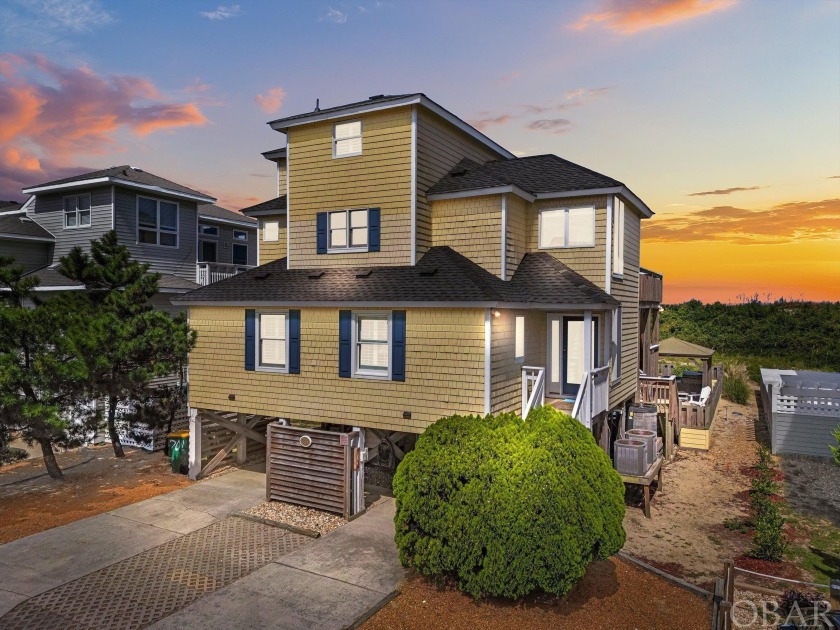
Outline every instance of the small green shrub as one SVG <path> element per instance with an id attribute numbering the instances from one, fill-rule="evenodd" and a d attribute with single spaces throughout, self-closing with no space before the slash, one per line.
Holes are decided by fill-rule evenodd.
<path id="1" fill-rule="evenodd" d="M 751 394 L 751 390 L 746 380 L 741 377 L 735 376 L 724 376 L 722 388 L 722 397 L 737 404 L 746 404 Z"/>
<path id="2" fill-rule="evenodd" d="M 396 500 L 396 541 L 403 566 L 411 566 L 424 575 L 454 575 L 461 590 L 477 598 L 484 595 L 517 598 L 538 589 L 554 594 L 566 594 L 583 575 L 589 562 L 615 554 L 624 545 L 624 487 L 608 456 L 599 448 L 591 433 L 575 420 L 547 405 L 532 411 L 525 422 L 515 414 L 444 418 L 428 428 L 398 467 L 392 486 Z"/>
<path id="3" fill-rule="evenodd" d="M 13 463 L 27 458 L 28 454 L 25 450 L 8 446 L 0 447 L 0 466 Z"/>
<path id="4" fill-rule="evenodd" d="M 833 436 L 838 444 L 838 447 L 830 446 L 835 462 L 840 466 L 840 425 L 833 430 Z"/>
<path id="5" fill-rule="evenodd" d="M 759 470 L 768 470 L 773 463 L 772 454 L 770 449 L 764 445 L 758 445 L 757 451 L 758 461 L 756 467 Z"/>
<path id="6" fill-rule="evenodd" d="M 776 562 L 781 561 L 787 545 L 783 532 L 784 519 L 780 514 L 776 504 L 767 499 L 755 516 L 754 523 L 755 530 L 751 547 L 748 551 L 748 555 L 758 559 Z"/>

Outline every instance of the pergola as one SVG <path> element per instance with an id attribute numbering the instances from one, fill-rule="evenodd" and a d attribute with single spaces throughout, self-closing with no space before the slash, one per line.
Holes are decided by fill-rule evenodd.
<path id="1" fill-rule="evenodd" d="M 712 362 L 712 358 L 715 351 L 711 349 L 674 337 L 670 337 L 660 342 L 659 353 L 659 357 L 674 357 L 691 359 L 700 364 L 702 373 L 702 387 L 711 386 Z"/>

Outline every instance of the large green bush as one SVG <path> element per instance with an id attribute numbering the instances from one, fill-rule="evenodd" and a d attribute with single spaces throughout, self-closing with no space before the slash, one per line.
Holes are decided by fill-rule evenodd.
<path id="1" fill-rule="evenodd" d="M 597 445 L 591 433 L 577 421 L 549 406 L 533 410 L 526 421 L 514 414 L 444 418 L 428 428 L 398 467 L 393 484 L 396 501 L 396 541 L 403 566 L 413 566 L 424 575 L 454 575 L 461 590 L 477 598 L 483 595 L 517 598 L 537 589 L 554 594 L 566 594 L 583 575 L 589 562 L 615 554 L 624 546 L 624 486 L 606 454 Z"/>

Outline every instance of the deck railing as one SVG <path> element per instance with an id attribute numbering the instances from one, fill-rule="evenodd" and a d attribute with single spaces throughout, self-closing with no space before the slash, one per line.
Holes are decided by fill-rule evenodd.
<path id="1" fill-rule="evenodd" d="M 609 403 L 609 366 L 594 369 L 585 373 L 578 392 L 571 416 L 577 419 L 588 428 L 592 428 L 592 420 L 599 414 L 607 410 Z"/>
<path id="2" fill-rule="evenodd" d="M 203 286 L 227 278 L 252 268 L 252 265 L 238 265 L 215 263 L 197 263 L 196 274 L 196 283 Z"/>
<path id="3" fill-rule="evenodd" d="M 679 405 L 676 376 L 660 377 L 641 376 L 639 382 L 639 399 L 641 403 L 656 405 L 659 413 L 665 413 L 669 419 L 676 418 L 676 410 Z"/>
<path id="4" fill-rule="evenodd" d="M 707 401 L 702 405 L 690 402 L 681 402 L 679 405 L 679 423 L 681 427 L 696 429 L 709 429 L 710 427 L 722 393 L 722 378 L 717 380 L 713 383 L 711 392 Z"/>
<path id="5" fill-rule="evenodd" d="M 545 368 L 527 366 L 523 366 L 522 371 L 522 418 L 525 419 L 530 411 L 534 407 L 543 405 L 545 401 Z"/>
<path id="6" fill-rule="evenodd" d="M 639 279 L 639 302 L 661 303 L 663 286 L 662 277 L 644 274 L 640 274 Z"/>

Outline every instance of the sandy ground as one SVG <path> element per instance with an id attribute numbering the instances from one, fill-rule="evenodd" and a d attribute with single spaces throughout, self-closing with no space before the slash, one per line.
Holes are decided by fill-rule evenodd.
<path id="1" fill-rule="evenodd" d="M 465 630 L 490 628 L 494 630 L 519 629 L 596 629 L 695 630 L 708 630 L 711 619 L 711 604 L 704 599 L 626 561 L 614 558 L 591 564 L 586 575 L 569 594 L 561 598 L 543 595 L 527 597 L 516 603 L 493 599 L 476 602 L 450 586 L 436 586 L 433 582 L 413 575 L 400 587 L 400 595 L 360 627 L 365 630 Z"/>
<path id="2" fill-rule="evenodd" d="M 127 456 L 121 460 L 116 458 L 110 445 L 58 453 L 59 465 L 63 467 L 93 457 L 90 461 L 65 470 L 65 481 L 56 481 L 47 476 L 7 485 L 7 482 L 44 471 L 43 463 L 39 458 L 0 468 L 0 544 L 159 495 L 190 484 L 186 476 L 174 474 L 170 471 L 168 460 L 160 452 L 151 454 L 137 449 L 126 449 Z"/>
<path id="3" fill-rule="evenodd" d="M 743 517 L 749 514 L 745 491 L 750 489 L 750 478 L 741 471 L 756 464 L 756 431 L 767 431 L 758 421 L 758 409 L 754 399 L 744 406 L 721 399 L 713 426 L 712 447 L 708 452 L 680 450 L 673 461 L 665 466 L 663 477 L 663 489 L 655 492 L 651 506 L 652 519 L 646 519 L 640 509 L 629 505 L 624 523 L 628 536 L 625 551 L 671 573 L 707 588 L 722 574 L 724 560 L 732 559 L 742 554 L 749 539 L 724 529 L 725 519 Z"/>

